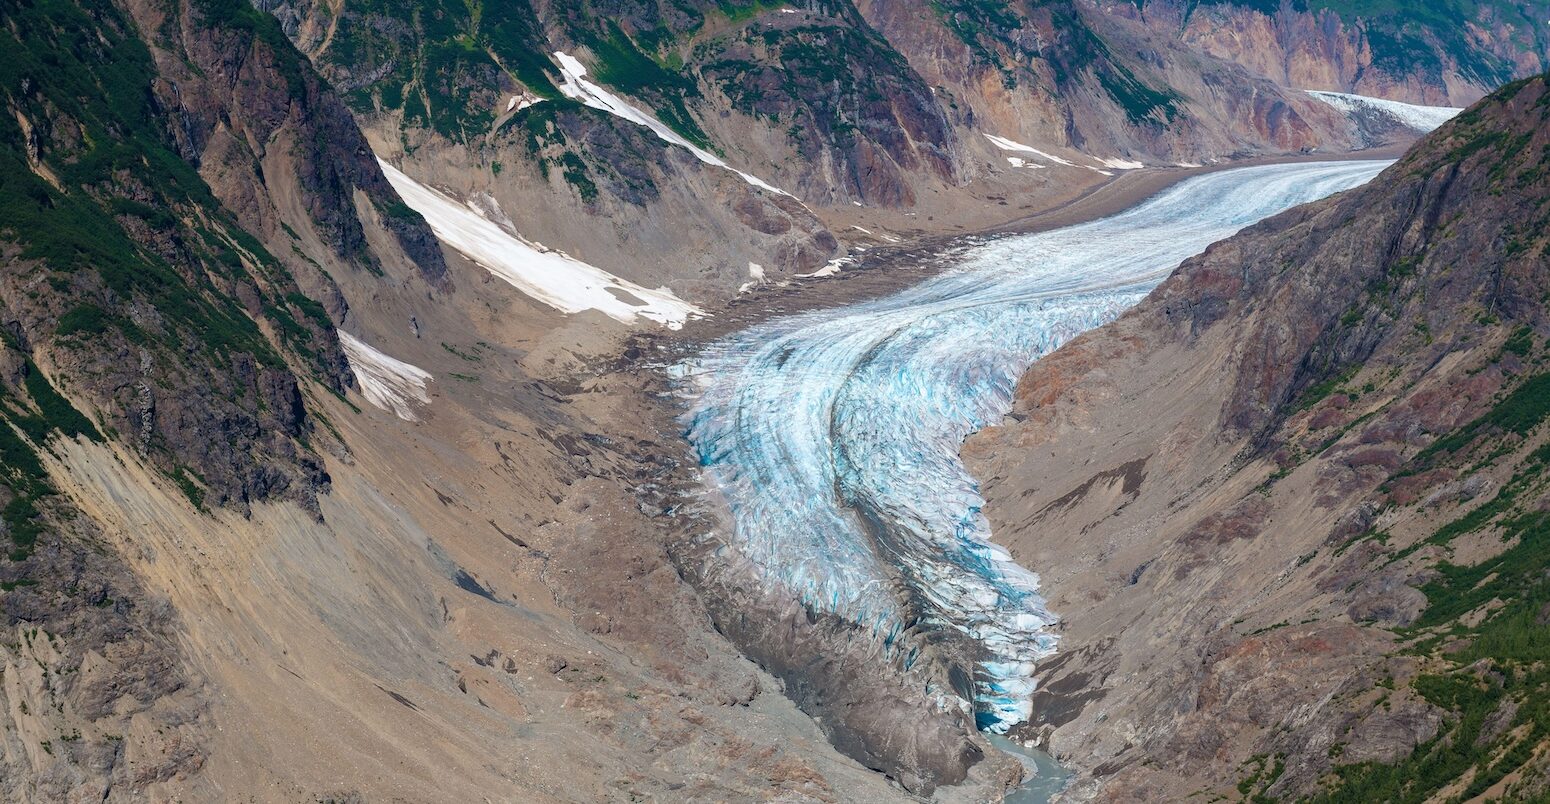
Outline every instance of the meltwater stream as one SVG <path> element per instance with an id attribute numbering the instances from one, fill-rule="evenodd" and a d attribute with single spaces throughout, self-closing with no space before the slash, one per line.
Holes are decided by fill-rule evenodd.
<path id="1" fill-rule="evenodd" d="M 956 267 L 890 297 L 773 320 L 714 342 L 684 368 L 694 381 L 686 430 L 708 478 L 725 498 L 734 522 L 728 544 L 756 566 L 768 586 L 798 598 L 811 609 L 865 625 L 891 651 L 906 628 L 964 641 L 974 662 L 973 705 L 979 728 L 998 733 L 1029 718 L 1035 661 L 1055 650 L 1052 616 L 1037 591 L 1038 578 L 992 541 L 976 484 L 959 461 L 964 438 L 1007 413 L 1015 383 L 1032 362 L 1082 331 L 1101 325 L 1138 301 L 1183 260 L 1243 227 L 1288 208 L 1364 183 L 1388 163 L 1347 161 L 1248 167 L 1194 177 L 1114 217 L 1044 233 L 1007 237 L 968 249 Z"/>

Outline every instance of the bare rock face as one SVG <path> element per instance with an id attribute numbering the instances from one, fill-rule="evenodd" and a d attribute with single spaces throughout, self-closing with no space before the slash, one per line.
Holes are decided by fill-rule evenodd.
<path id="1" fill-rule="evenodd" d="M 0 649 L 5 682 L 0 782 L 7 800 L 96 800 L 215 794 L 200 782 L 212 737 L 210 692 L 185 649 L 182 617 L 128 566 L 155 556 L 128 555 L 96 511 L 85 510 L 56 463 L 68 446 L 116 444 L 118 465 L 142 462 L 196 511 L 283 503 L 314 514 L 331 480 L 313 446 L 321 439 L 309 393 L 342 393 L 354 384 L 326 307 L 345 313 L 324 264 L 379 270 L 383 261 L 368 247 L 356 195 L 385 208 L 397 203 L 348 114 L 267 18 L 242 5 L 83 2 L 14 9 L 3 37 L 7 60 L 0 142 L 7 224 L 0 241 L 0 529 L 7 547 L 0 565 L 0 605 L 8 635 Z M 426 283 L 444 282 L 445 266 L 422 220 L 399 215 L 396 262 L 419 244 Z"/>
<path id="2" fill-rule="evenodd" d="M 399 255 L 373 252 L 353 195 L 360 191 L 377 213 L 367 221 L 385 227 L 429 284 L 444 288 L 448 281 L 441 250 L 421 218 L 402 207 L 345 105 L 293 49 L 277 39 L 275 25 L 261 14 L 244 10 L 223 18 L 196 5 L 171 6 L 150 0 L 126 4 L 139 28 L 160 34 L 152 42 L 161 78 L 155 84 L 161 108 L 179 122 L 169 129 L 181 157 L 196 165 L 218 199 L 237 213 L 239 222 L 287 260 L 299 232 L 313 233 L 331 253 L 330 264 L 376 271 Z M 324 293 L 337 293 L 325 271 L 308 271 L 313 287 Z M 305 271 L 311 264 L 299 259 L 295 270 Z"/>
<path id="3" fill-rule="evenodd" d="M 805 164 L 788 146 L 758 152 L 746 118 L 722 122 L 710 107 L 719 102 L 685 70 L 661 66 L 618 26 L 673 37 L 704 24 L 708 10 L 683 3 L 668 9 L 634 2 L 594 9 L 585 4 L 528 5 L 505 4 L 473 19 L 466 8 L 440 9 L 446 29 L 414 26 L 404 9 L 342 7 L 337 15 L 310 3 L 269 4 L 295 39 L 348 98 L 382 155 L 401 163 L 412 175 L 466 199 L 493 198 L 523 236 L 577 256 L 632 281 L 668 286 L 689 297 L 726 298 L 762 274 L 771 281 L 820 267 L 839 253 L 838 242 L 802 202 Z M 795 197 L 756 188 L 730 171 L 708 166 L 628 120 L 582 107 L 562 96 L 554 51 L 576 54 L 588 65 L 591 78 L 611 87 L 697 145 L 725 153 L 730 161 L 793 193 Z M 871 186 L 878 197 L 911 195 L 909 185 L 853 161 L 848 151 L 832 160 L 859 178 L 851 187 Z M 424 51 L 452 51 L 421 80 L 411 66 Z M 459 34 L 488 40 L 489 54 L 465 51 L 453 41 Z M 857 146 L 863 157 L 885 151 Z"/>
<path id="4" fill-rule="evenodd" d="M 0 790 L 8 800 L 98 800 L 146 795 L 172 779 L 197 777 L 207 759 L 211 726 L 209 688 L 189 668 L 176 643 L 178 619 L 164 601 L 156 600 L 120 562 L 90 545 L 103 537 L 76 511 L 57 505 L 38 523 L 47 528 L 27 558 L 9 560 L 0 572 L 5 591 L 0 601 L 6 638 L 0 648 L 0 665 L 8 682 L 0 691 L 0 746 Z"/>
<path id="5" fill-rule="evenodd" d="M 1343 13 L 1315 4 L 1282 4 L 1278 7 L 1232 2 L 1200 4 L 1152 0 L 1143 4 L 1109 4 L 1108 12 L 1138 19 L 1161 35 L 1175 37 L 1202 53 L 1244 66 L 1252 73 L 1288 87 L 1349 92 L 1427 105 L 1462 106 L 1470 104 L 1506 80 L 1544 70 L 1550 64 L 1543 40 L 1547 23 L 1541 7 L 1524 2 L 1477 9 L 1475 19 L 1430 18 L 1423 7 L 1404 8 L 1393 14 L 1362 16 L 1358 13 Z"/>
<path id="6" fill-rule="evenodd" d="M 1501 747 L 1518 738 L 1473 731 L 1500 702 L 1538 695 L 1536 684 L 1479 673 L 1519 659 L 1497 636 L 1536 616 L 1542 573 L 1515 563 L 1537 550 L 1533 487 L 1546 412 L 1539 357 L 1545 324 L 1547 184 L 1541 151 L 1550 141 L 1550 92 L 1543 77 L 1510 84 L 1429 138 L 1369 185 L 1263 222 L 1189 260 L 1133 311 L 1035 364 L 1019 385 L 1016 421 L 971 438 L 964 455 L 984 484 L 993 531 L 1023 564 L 1040 572 L 1064 627 L 1060 656 L 1050 662 L 1031 728 L 1085 774 L 1076 789 L 1110 801 L 1232 787 L 1296 797 L 1328 785 L 1361 784 L 1383 791 L 1382 770 L 1335 779 L 1328 770 L 1365 762 L 1429 768 L 1437 734 Z M 1081 465 L 1101 474 L 1144 458 L 1147 470 L 1122 507 L 1082 505 Z M 1393 632 L 1439 634 L 1419 658 L 1399 655 Z M 1491 684 L 1489 693 L 1471 704 L 1437 691 L 1452 683 Z"/>
<path id="7" fill-rule="evenodd" d="M 1165 33 L 1135 23 L 1132 4 L 1047 3 L 1024 11 L 1008 6 L 996 13 L 983 4 L 963 2 L 941 3 L 928 15 L 908 0 L 867 0 L 857 4 L 870 23 L 898 47 L 930 83 L 948 89 L 948 98 L 966 124 L 1026 142 L 1064 145 L 1101 156 L 1164 162 L 1202 161 L 1230 154 L 1299 151 L 1319 147 L 1342 149 L 1350 146 L 1338 120 L 1310 99 Z"/>

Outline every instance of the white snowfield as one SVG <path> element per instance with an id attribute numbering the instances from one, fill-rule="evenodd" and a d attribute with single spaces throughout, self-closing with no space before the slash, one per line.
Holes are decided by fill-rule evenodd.
<path id="1" fill-rule="evenodd" d="M 431 374 L 415 366 L 389 356 L 370 346 L 354 336 L 341 330 L 338 334 L 345 356 L 366 400 L 371 404 L 406 421 L 418 421 L 413 408 L 418 405 L 428 405 L 430 401 L 425 385 L 434 379 Z"/>
<path id="2" fill-rule="evenodd" d="M 1032 154 L 1052 163 L 1067 166 L 1076 167 L 1075 163 L 1024 144 L 995 135 L 985 134 L 984 136 L 1001 150 Z"/>
<path id="3" fill-rule="evenodd" d="M 1309 94 L 1348 115 L 1364 112 L 1369 112 L 1390 118 L 1400 125 L 1425 134 L 1436 129 L 1463 111 L 1462 108 L 1418 105 L 1347 93 L 1308 90 Z"/>
<path id="4" fill-rule="evenodd" d="M 564 81 L 559 88 L 563 94 L 592 108 L 607 112 L 647 128 L 664 141 L 687 149 L 704 163 L 734 172 L 749 184 L 773 193 L 789 196 L 790 194 L 757 177 L 732 167 L 713 154 L 693 144 L 649 113 L 633 105 L 598 85 L 586 79 L 587 69 L 576 58 L 557 50 L 553 55 L 559 63 Z"/>
<path id="5" fill-rule="evenodd" d="M 650 290 L 559 252 L 542 249 L 499 226 L 472 207 L 417 182 L 379 158 L 383 172 L 405 203 L 424 216 L 439 239 L 525 294 L 566 314 L 594 309 L 624 323 L 633 323 L 642 318 L 677 329 L 691 316 L 703 312 L 665 288 Z"/>
<path id="6" fill-rule="evenodd" d="M 1107 158 L 1088 155 L 1087 157 L 1099 163 L 1101 167 L 1078 164 L 1027 145 L 997 135 L 983 134 L 990 142 L 1003 151 L 1030 154 L 1049 162 L 1063 166 L 1084 168 L 1107 175 L 1113 175 L 1108 170 L 1131 170 L 1146 167 L 1142 162 L 1113 158 Z M 1046 166 L 1035 164 L 1023 157 L 1007 157 L 1007 161 L 1014 167 L 1019 168 L 1038 169 Z"/>

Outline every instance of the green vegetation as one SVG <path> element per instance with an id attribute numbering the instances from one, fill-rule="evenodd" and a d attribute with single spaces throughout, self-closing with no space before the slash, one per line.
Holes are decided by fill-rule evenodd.
<path id="1" fill-rule="evenodd" d="M 583 201 L 589 204 L 594 203 L 598 196 L 598 188 L 589 175 L 587 167 L 580 157 L 573 152 L 568 151 L 560 156 L 560 165 L 562 169 L 562 175 L 566 182 L 576 189 Z"/>
<path id="2" fill-rule="evenodd" d="M 355 74 L 369 73 L 386 64 L 393 68 L 372 83 L 347 95 L 347 100 L 361 111 L 401 110 L 409 123 L 426 126 L 449 138 L 464 141 L 486 133 L 505 100 L 497 94 L 500 73 L 504 73 L 541 98 L 554 99 L 562 97 L 552 78 L 558 73 L 548 57 L 545 39 L 528 0 L 508 0 L 487 5 L 477 1 L 441 0 L 412 4 L 379 0 L 351 4 L 350 12 L 341 16 L 324 57 L 327 63 Z"/>
<path id="3" fill-rule="evenodd" d="M 304 57 L 297 53 L 272 15 L 258 10 L 247 0 L 190 0 L 192 6 L 209 25 L 229 31 L 243 33 L 267 45 L 273 56 L 275 65 L 294 92 L 298 92 L 304 78 Z"/>
<path id="4" fill-rule="evenodd" d="M 1132 125 L 1152 125 L 1171 122 L 1178 113 L 1177 102 L 1183 98 L 1170 88 L 1155 89 L 1139 79 L 1131 70 L 1114 58 L 1107 44 L 1072 11 L 1058 6 L 1051 6 L 1050 11 L 1055 27 L 1065 35 L 1065 63 L 1055 62 L 1057 81 L 1070 82 L 1077 74 L 1087 72 L 1095 76 L 1104 90 L 1121 108 Z"/>
<path id="5" fill-rule="evenodd" d="M 1537 375 L 1502 396 L 1488 412 L 1433 443 L 1413 460 L 1411 471 L 1471 461 L 1476 470 L 1504 461 L 1515 461 L 1513 474 L 1489 499 L 1445 523 L 1418 544 L 1396 554 L 1392 560 L 1411 555 L 1423 544 L 1448 548 L 1461 536 L 1495 532 L 1504 548 L 1499 553 L 1467 565 L 1443 559 L 1431 567 L 1431 579 L 1421 586 L 1428 605 L 1413 625 L 1399 632 L 1408 642 L 1407 652 L 1428 658 L 1427 671 L 1411 683 L 1416 694 L 1448 713 L 1440 733 L 1394 765 L 1367 762 L 1338 766 L 1318 802 L 1421 802 L 1436 799 L 1439 792 L 1461 784 L 1445 801 L 1464 801 L 1477 797 L 1521 769 L 1550 739 L 1550 513 L 1533 504 L 1550 489 L 1550 445 L 1542 445 L 1519 460 L 1523 439 L 1540 434 L 1550 413 L 1550 375 Z M 1508 339 L 1520 342 L 1525 353 L 1533 352 L 1533 340 L 1519 327 Z M 1521 800 L 1522 793 L 1509 785 L 1502 800 Z"/>
<path id="6" fill-rule="evenodd" d="M 543 177 L 548 180 L 551 168 L 559 168 L 561 176 L 586 203 L 592 203 L 598 198 L 599 191 L 588 164 L 573 150 L 568 147 L 568 141 L 558 121 L 559 116 L 568 112 L 605 115 L 573 101 L 545 103 L 525 110 L 508 122 L 508 126 L 519 127 L 525 148 L 534 159 Z M 612 125 L 615 121 L 605 120 L 603 124 Z"/>
<path id="7" fill-rule="evenodd" d="M 41 499 L 54 493 L 47 475 L 33 447 L 19 436 L 6 421 L 0 418 L 0 482 L 10 490 L 12 498 L 0 511 L 0 518 L 7 528 L 12 546 L 9 556 L 12 561 L 26 559 L 43 530 L 37 505 Z"/>
<path id="8" fill-rule="evenodd" d="M 99 440 L 114 435 L 74 407 L 63 391 L 105 401 L 104 411 L 121 419 L 134 383 L 143 381 L 166 393 L 188 393 L 194 412 L 260 426 L 272 419 L 254 365 L 273 376 L 290 372 L 291 356 L 331 383 L 332 367 L 324 365 L 319 337 L 333 330 L 325 309 L 301 293 L 284 267 L 226 211 L 175 143 L 156 89 L 160 73 L 140 33 L 110 0 L 37 0 L 9 9 L 0 36 L 0 98 L 10 111 L 0 117 L 0 240 L 15 248 L 10 270 L 37 276 L 36 292 L 28 294 L 29 348 L 8 335 L 2 338 L 23 364 L 18 383 L 0 390 L 0 500 L 14 560 L 25 558 L 43 531 L 52 492 L 39 453 L 53 436 Z M 243 0 L 190 0 L 201 35 L 223 50 L 270 49 L 274 68 L 294 93 L 310 92 L 316 79 L 271 18 Z M 200 505 L 204 490 L 193 468 L 176 468 L 205 458 L 166 439 L 152 439 L 150 456 Z M 57 367 L 56 386 L 37 364 Z M 172 35 L 170 28 L 146 36 Z"/>
<path id="9" fill-rule="evenodd" d="M 654 110 L 664 123 L 686 139 L 704 149 L 713 149 L 713 145 L 688 110 L 686 101 L 700 97 L 698 86 L 690 76 L 666 66 L 643 51 L 611 20 L 604 23 L 600 32 L 584 34 L 582 39 L 597 59 L 595 75 L 598 81 L 631 96 L 654 101 Z"/>
<path id="10" fill-rule="evenodd" d="M 170 235 L 184 227 L 176 209 L 192 204 L 228 232 L 221 238 L 201 228 L 199 237 L 181 241 L 206 267 L 232 278 L 244 277 L 247 269 L 226 241 L 243 239 L 245 252 L 270 265 L 275 261 L 223 212 L 200 177 L 172 149 L 149 94 L 154 68 L 142 43 L 127 34 L 128 24 L 98 25 L 80 6 L 55 0 L 43 0 L 10 16 L 12 28 L 0 32 L 0 44 L 9 56 L 0 62 L 0 86 L 29 89 L 11 102 L 33 121 L 62 113 L 82 129 L 80 145 L 44 155 L 63 187 L 91 188 L 91 192 L 61 192 L 32 169 L 22 146 L 24 139 L 15 115 L 0 116 L 0 234 L 22 245 L 21 257 L 40 261 L 59 277 L 90 271 L 115 299 L 145 299 L 165 317 L 168 330 L 149 334 L 95 300 L 83 300 L 61 316 L 55 333 L 64 336 L 100 336 L 115 330 L 133 344 L 154 338 L 169 349 L 196 342 L 217 361 L 243 351 L 272 366 L 283 363 L 251 318 L 205 274 L 188 274 L 131 236 L 120 221 L 127 216 Z M 246 20 L 248 12 L 211 2 L 207 14 Z M 101 1 L 81 3 L 99 18 L 117 19 L 111 5 Z M 158 205 L 125 199 L 128 192 L 156 197 Z"/>
<path id="11" fill-rule="evenodd" d="M 177 466 L 171 474 L 171 478 L 196 509 L 203 510 L 205 494 L 203 487 L 196 480 L 196 473 L 184 466 Z"/>
<path id="12" fill-rule="evenodd" d="M 1360 366 L 1352 366 L 1345 369 L 1338 374 L 1309 387 L 1298 397 L 1294 407 L 1294 412 L 1309 409 L 1341 388 L 1354 377 Z"/>
<path id="13" fill-rule="evenodd" d="M 1437 736 L 1416 748 L 1412 755 L 1392 766 L 1369 762 L 1337 767 L 1331 790 L 1312 799 L 1319 804 L 1365 804 L 1378 801 L 1399 804 L 1420 804 L 1469 775 L 1470 781 L 1461 794 L 1445 800 L 1464 801 L 1479 795 L 1525 763 L 1537 746 L 1550 736 L 1550 671 L 1542 666 L 1492 664 L 1490 676 L 1465 669 L 1419 676 L 1412 684 L 1418 695 L 1453 714 Z M 1509 697 L 1518 704 L 1518 712 L 1494 736 L 1485 730 L 1489 719 Z"/>
<path id="14" fill-rule="evenodd" d="M 1417 454 L 1412 463 L 1423 465 L 1440 454 L 1458 452 L 1471 444 L 1479 436 L 1486 433 L 1524 435 L 1550 417 L 1550 373 L 1531 377 L 1506 396 L 1491 410 L 1477 419 L 1437 440 Z"/>
<path id="15" fill-rule="evenodd" d="M 55 432 L 66 438 L 81 436 L 100 442 L 103 437 L 89 420 L 61 396 L 29 359 L 24 364 L 23 387 L 31 401 L 30 406 L 0 387 L 0 486 L 7 490 L 9 499 L 0 512 L 12 545 L 9 556 L 12 561 L 25 560 L 43 531 L 39 503 L 55 493 L 36 450 Z M 8 337 L 3 348 L 13 348 Z"/>
<path id="16" fill-rule="evenodd" d="M 1349 23 L 1358 23 L 1364 28 L 1374 67 L 1399 78 L 1419 71 L 1431 78 L 1440 78 L 1447 57 L 1457 63 L 1462 74 L 1483 86 L 1497 86 L 1510 79 L 1514 65 L 1476 44 L 1464 22 L 1486 18 L 1514 25 L 1518 37 L 1532 37 L 1539 26 L 1531 5 L 1503 0 L 1432 0 L 1423 3 L 1406 0 L 1293 0 L 1290 5 L 1295 11 L 1333 11 Z M 1224 4 L 1253 9 L 1266 14 L 1276 14 L 1281 4 L 1276 0 L 1225 0 Z M 1526 50 L 1543 50 L 1530 40 L 1524 43 Z M 1144 5 L 1144 0 L 1136 0 L 1137 5 Z"/>
<path id="17" fill-rule="evenodd" d="M 1503 354 L 1513 354 L 1521 357 L 1527 355 L 1534 346 L 1534 335 L 1532 329 L 1525 325 L 1521 325 L 1515 328 L 1504 343 L 1503 348 Z"/>
<path id="18" fill-rule="evenodd" d="M 27 369 L 23 379 L 24 387 L 38 410 L 45 431 L 57 431 L 69 439 L 83 434 L 93 441 L 102 441 L 102 437 L 93 424 L 61 395 L 54 388 L 35 365 L 29 361 L 25 364 Z"/>
<path id="19" fill-rule="evenodd" d="M 1254 771 L 1238 783 L 1236 787 L 1243 800 L 1252 804 L 1269 804 L 1275 800 L 1265 792 L 1285 773 L 1285 757 L 1278 753 L 1272 758 L 1263 754 L 1253 756 L 1245 764 L 1254 766 Z"/>
<path id="20" fill-rule="evenodd" d="M 1011 34 L 1023 27 L 1025 21 L 1003 0 L 931 0 L 930 6 L 947 28 L 967 46 L 977 63 L 998 69 L 1002 73 L 1004 85 L 1010 89 L 1017 85 L 1017 73 L 997 51 L 1002 49 L 1018 54 L 1023 50 Z"/>
<path id="21" fill-rule="evenodd" d="M 392 69 L 372 83 L 347 95 L 350 104 L 363 111 L 401 110 L 407 124 L 427 127 L 452 140 L 465 141 L 487 134 L 507 99 L 498 91 L 503 73 L 539 97 L 556 102 L 564 97 L 554 82 L 559 73 L 547 54 L 551 47 L 529 0 L 489 3 L 474 0 L 436 0 L 408 5 L 387 0 L 365 0 L 342 15 L 322 59 L 353 74 L 365 74 L 389 65 Z M 671 34 L 662 28 L 633 39 L 612 20 L 593 19 L 584 7 L 569 9 L 573 38 L 591 51 L 597 61 L 592 78 L 646 102 L 667 125 L 700 147 L 711 148 L 709 139 L 689 111 L 688 104 L 700 95 L 695 81 L 667 59 L 655 55 L 657 49 Z M 755 13 L 769 4 L 724 2 L 721 9 L 730 16 Z"/>
<path id="22" fill-rule="evenodd" d="M 883 128 L 897 130 L 900 113 L 930 126 L 935 111 L 917 106 L 910 108 L 919 84 L 901 55 L 873 32 L 853 26 L 826 24 L 801 24 L 788 27 L 753 25 L 739 32 L 731 42 L 719 43 L 720 55 L 705 54 L 702 73 L 717 84 L 740 112 L 774 121 L 786 121 L 786 136 L 806 152 L 829 146 L 844 148 L 853 143 L 859 130 L 866 130 L 880 142 L 891 136 Z M 751 59 L 733 55 L 738 44 L 746 45 L 758 55 Z"/>

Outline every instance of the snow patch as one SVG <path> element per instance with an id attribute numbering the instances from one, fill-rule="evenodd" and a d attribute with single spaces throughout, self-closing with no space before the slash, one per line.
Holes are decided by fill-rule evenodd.
<path id="1" fill-rule="evenodd" d="M 509 113 L 516 111 L 520 111 L 543 102 L 544 99 L 528 92 L 525 92 L 519 95 L 514 95 L 510 98 L 506 107 L 506 112 Z"/>
<path id="2" fill-rule="evenodd" d="M 1128 170 L 1141 169 L 1146 166 L 1138 161 L 1114 158 L 1092 157 L 1106 167 L 1119 170 Z"/>
<path id="3" fill-rule="evenodd" d="M 1047 161 L 1064 166 L 1079 167 L 1075 163 L 1024 144 L 991 134 L 983 134 L 986 138 L 999 148 L 1006 151 L 1021 152 L 1035 155 Z"/>
<path id="4" fill-rule="evenodd" d="M 564 82 L 559 88 L 563 94 L 592 108 L 604 111 L 648 128 L 661 140 L 687 149 L 704 163 L 734 172 L 751 185 L 776 194 L 790 196 L 790 194 L 755 176 L 731 167 L 717 156 L 693 144 L 652 115 L 585 78 L 588 70 L 575 58 L 563 52 L 555 51 L 554 56 L 560 65 Z"/>
<path id="5" fill-rule="evenodd" d="M 647 289 L 562 253 L 546 249 L 502 228 L 485 213 L 417 182 L 379 158 L 384 173 L 406 204 L 424 216 L 439 239 L 525 294 L 566 314 L 594 309 L 622 322 L 633 323 L 640 317 L 677 329 L 691 316 L 703 312 L 665 288 Z"/>
<path id="6" fill-rule="evenodd" d="M 1434 130 L 1463 111 L 1462 108 L 1417 105 L 1355 94 L 1309 90 L 1308 94 L 1335 108 L 1348 116 L 1363 113 L 1371 113 L 1388 118 L 1399 125 L 1421 133 L 1427 133 Z"/>
<path id="7" fill-rule="evenodd" d="M 1029 161 L 1019 157 L 1006 157 L 1006 161 L 1014 168 L 1024 168 L 1032 170 L 1040 169 L 1044 169 L 1046 166 Z"/>
<path id="8" fill-rule="evenodd" d="M 338 335 L 345 356 L 366 400 L 375 407 L 393 413 L 404 421 L 418 421 L 413 407 L 427 405 L 430 401 L 425 385 L 433 379 L 432 375 L 418 367 L 391 357 L 344 331 L 339 331 Z"/>
<path id="9" fill-rule="evenodd" d="M 1136 161 L 1088 156 L 1099 163 L 1104 167 L 1097 167 L 1089 165 L 1081 165 L 1025 144 L 995 135 L 983 134 L 986 138 L 1003 151 L 1007 151 L 1030 154 L 1048 162 L 1064 166 L 1085 168 L 1104 175 L 1113 175 L 1110 171 L 1103 168 L 1126 170 L 1143 168 L 1144 164 Z M 1035 164 L 1023 157 L 1005 157 L 1014 168 L 1040 169 L 1046 166 Z"/>
<path id="10" fill-rule="evenodd" d="M 748 292 L 758 285 L 763 285 L 768 283 L 763 266 L 749 261 L 748 266 L 749 275 L 752 281 L 745 283 L 738 288 L 738 295 Z"/>
<path id="11" fill-rule="evenodd" d="M 855 260 L 850 257 L 840 257 L 830 261 L 823 267 L 812 272 L 804 274 L 795 274 L 795 278 L 825 278 L 835 275 L 840 272 L 845 265 L 852 264 Z"/>

